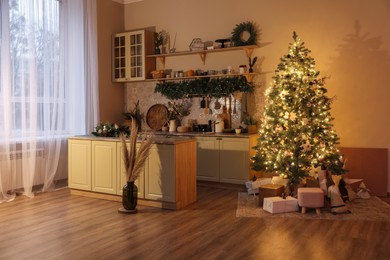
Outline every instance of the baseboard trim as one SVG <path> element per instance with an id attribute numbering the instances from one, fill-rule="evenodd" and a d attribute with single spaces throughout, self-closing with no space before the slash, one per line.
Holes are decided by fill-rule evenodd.
<path id="1" fill-rule="evenodd" d="M 119 195 L 115 195 L 99 193 L 95 192 L 85 191 L 74 189 L 70 189 L 71 196 L 72 195 L 82 196 L 86 197 L 100 199 L 109 200 L 111 201 L 122 202 L 122 197 Z M 144 199 L 138 198 L 138 205 L 160 208 L 172 210 L 176 210 L 180 208 L 179 206 L 174 203 L 168 202 L 159 201 L 155 201 Z"/>

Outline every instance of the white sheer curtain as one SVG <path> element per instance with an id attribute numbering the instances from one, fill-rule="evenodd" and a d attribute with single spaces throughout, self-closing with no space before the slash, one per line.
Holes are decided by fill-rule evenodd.
<path id="1" fill-rule="evenodd" d="M 36 0 L 32 1 L 20 0 L 0 0 L 1 23 L 0 40 L 1 63 L 0 80 L 0 202 L 12 200 L 19 189 L 25 196 L 34 197 L 33 185 L 43 184 L 43 192 L 54 188 L 54 179 L 67 178 L 67 156 L 66 137 L 73 135 L 89 133 L 98 122 L 97 79 L 96 16 L 95 1 L 91 0 L 78 1 L 70 0 Z"/>

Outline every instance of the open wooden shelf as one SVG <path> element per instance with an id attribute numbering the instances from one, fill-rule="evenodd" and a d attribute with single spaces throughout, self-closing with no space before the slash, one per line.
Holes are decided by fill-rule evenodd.
<path id="1" fill-rule="evenodd" d="M 165 59 L 168 57 L 182 56 L 189 55 L 199 55 L 204 65 L 205 63 L 207 54 L 212 53 L 224 52 L 231 51 L 243 50 L 248 58 L 252 55 L 254 49 L 259 48 L 262 46 L 254 45 L 249 45 L 247 46 L 242 46 L 230 47 L 213 49 L 209 50 L 195 51 L 182 51 L 171 53 L 161 54 L 151 55 L 147 55 L 147 57 L 154 57 L 158 59 L 162 62 L 164 69 L 165 67 Z"/>
<path id="2" fill-rule="evenodd" d="M 196 76 L 182 77 L 176 77 L 152 79 L 148 79 L 144 81 L 171 81 L 186 80 L 190 80 L 200 78 L 211 78 L 228 77 L 232 77 L 245 76 L 248 82 L 251 82 L 255 76 L 260 74 L 262 73 L 252 73 L 238 74 L 234 73 L 236 74 L 225 74 L 207 75 Z"/>

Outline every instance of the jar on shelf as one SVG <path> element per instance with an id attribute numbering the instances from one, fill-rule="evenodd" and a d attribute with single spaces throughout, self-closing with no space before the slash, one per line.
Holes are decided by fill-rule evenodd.
<path id="1" fill-rule="evenodd" d="M 245 74 L 247 69 L 247 66 L 245 65 L 240 65 L 239 68 L 239 74 Z"/>

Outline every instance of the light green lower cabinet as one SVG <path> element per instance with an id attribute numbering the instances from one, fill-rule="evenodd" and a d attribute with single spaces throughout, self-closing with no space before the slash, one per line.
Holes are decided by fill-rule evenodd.
<path id="1" fill-rule="evenodd" d="M 248 138 L 220 137 L 197 137 L 197 179 L 200 180 L 228 183 L 243 184 L 248 179 L 250 172 L 250 141 Z"/>
<path id="2" fill-rule="evenodd" d="M 118 173 L 117 178 L 119 181 L 118 180 L 117 193 L 115 194 L 122 195 L 122 190 L 127 181 L 126 171 L 125 170 L 123 160 L 122 143 L 118 142 L 120 143 L 117 143 L 117 161 Z M 145 198 L 145 194 L 144 183 L 145 173 L 142 173 L 135 182 L 136 187 L 137 185 L 138 191 L 138 198 Z M 127 144 L 127 148 L 129 149 L 130 144 Z M 137 149 L 139 148 L 139 144 L 137 144 Z"/>
<path id="3" fill-rule="evenodd" d="M 250 160 L 249 151 L 249 140 L 242 138 L 223 138 L 220 141 L 220 182 L 231 183 L 235 183 L 242 184 L 248 179 L 249 171 Z"/>
<path id="4" fill-rule="evenodd" d="M 174 146 L 170 145 L 153 145 L 151 149 L 145 171 L 145 198 L 147 199 L 163 201 L 171 202 L 175 202 L 175 161 Z"/>
<path id="5" fill-rule="evenodd" d="M 200 180 L 219 182 L 219 171 L 220 167 L 219 163 L 220 159 L 219 145 L 220 141 L 215 138 L 209 137 L 211 138 L 197 138 L 197 179 Z"/>

